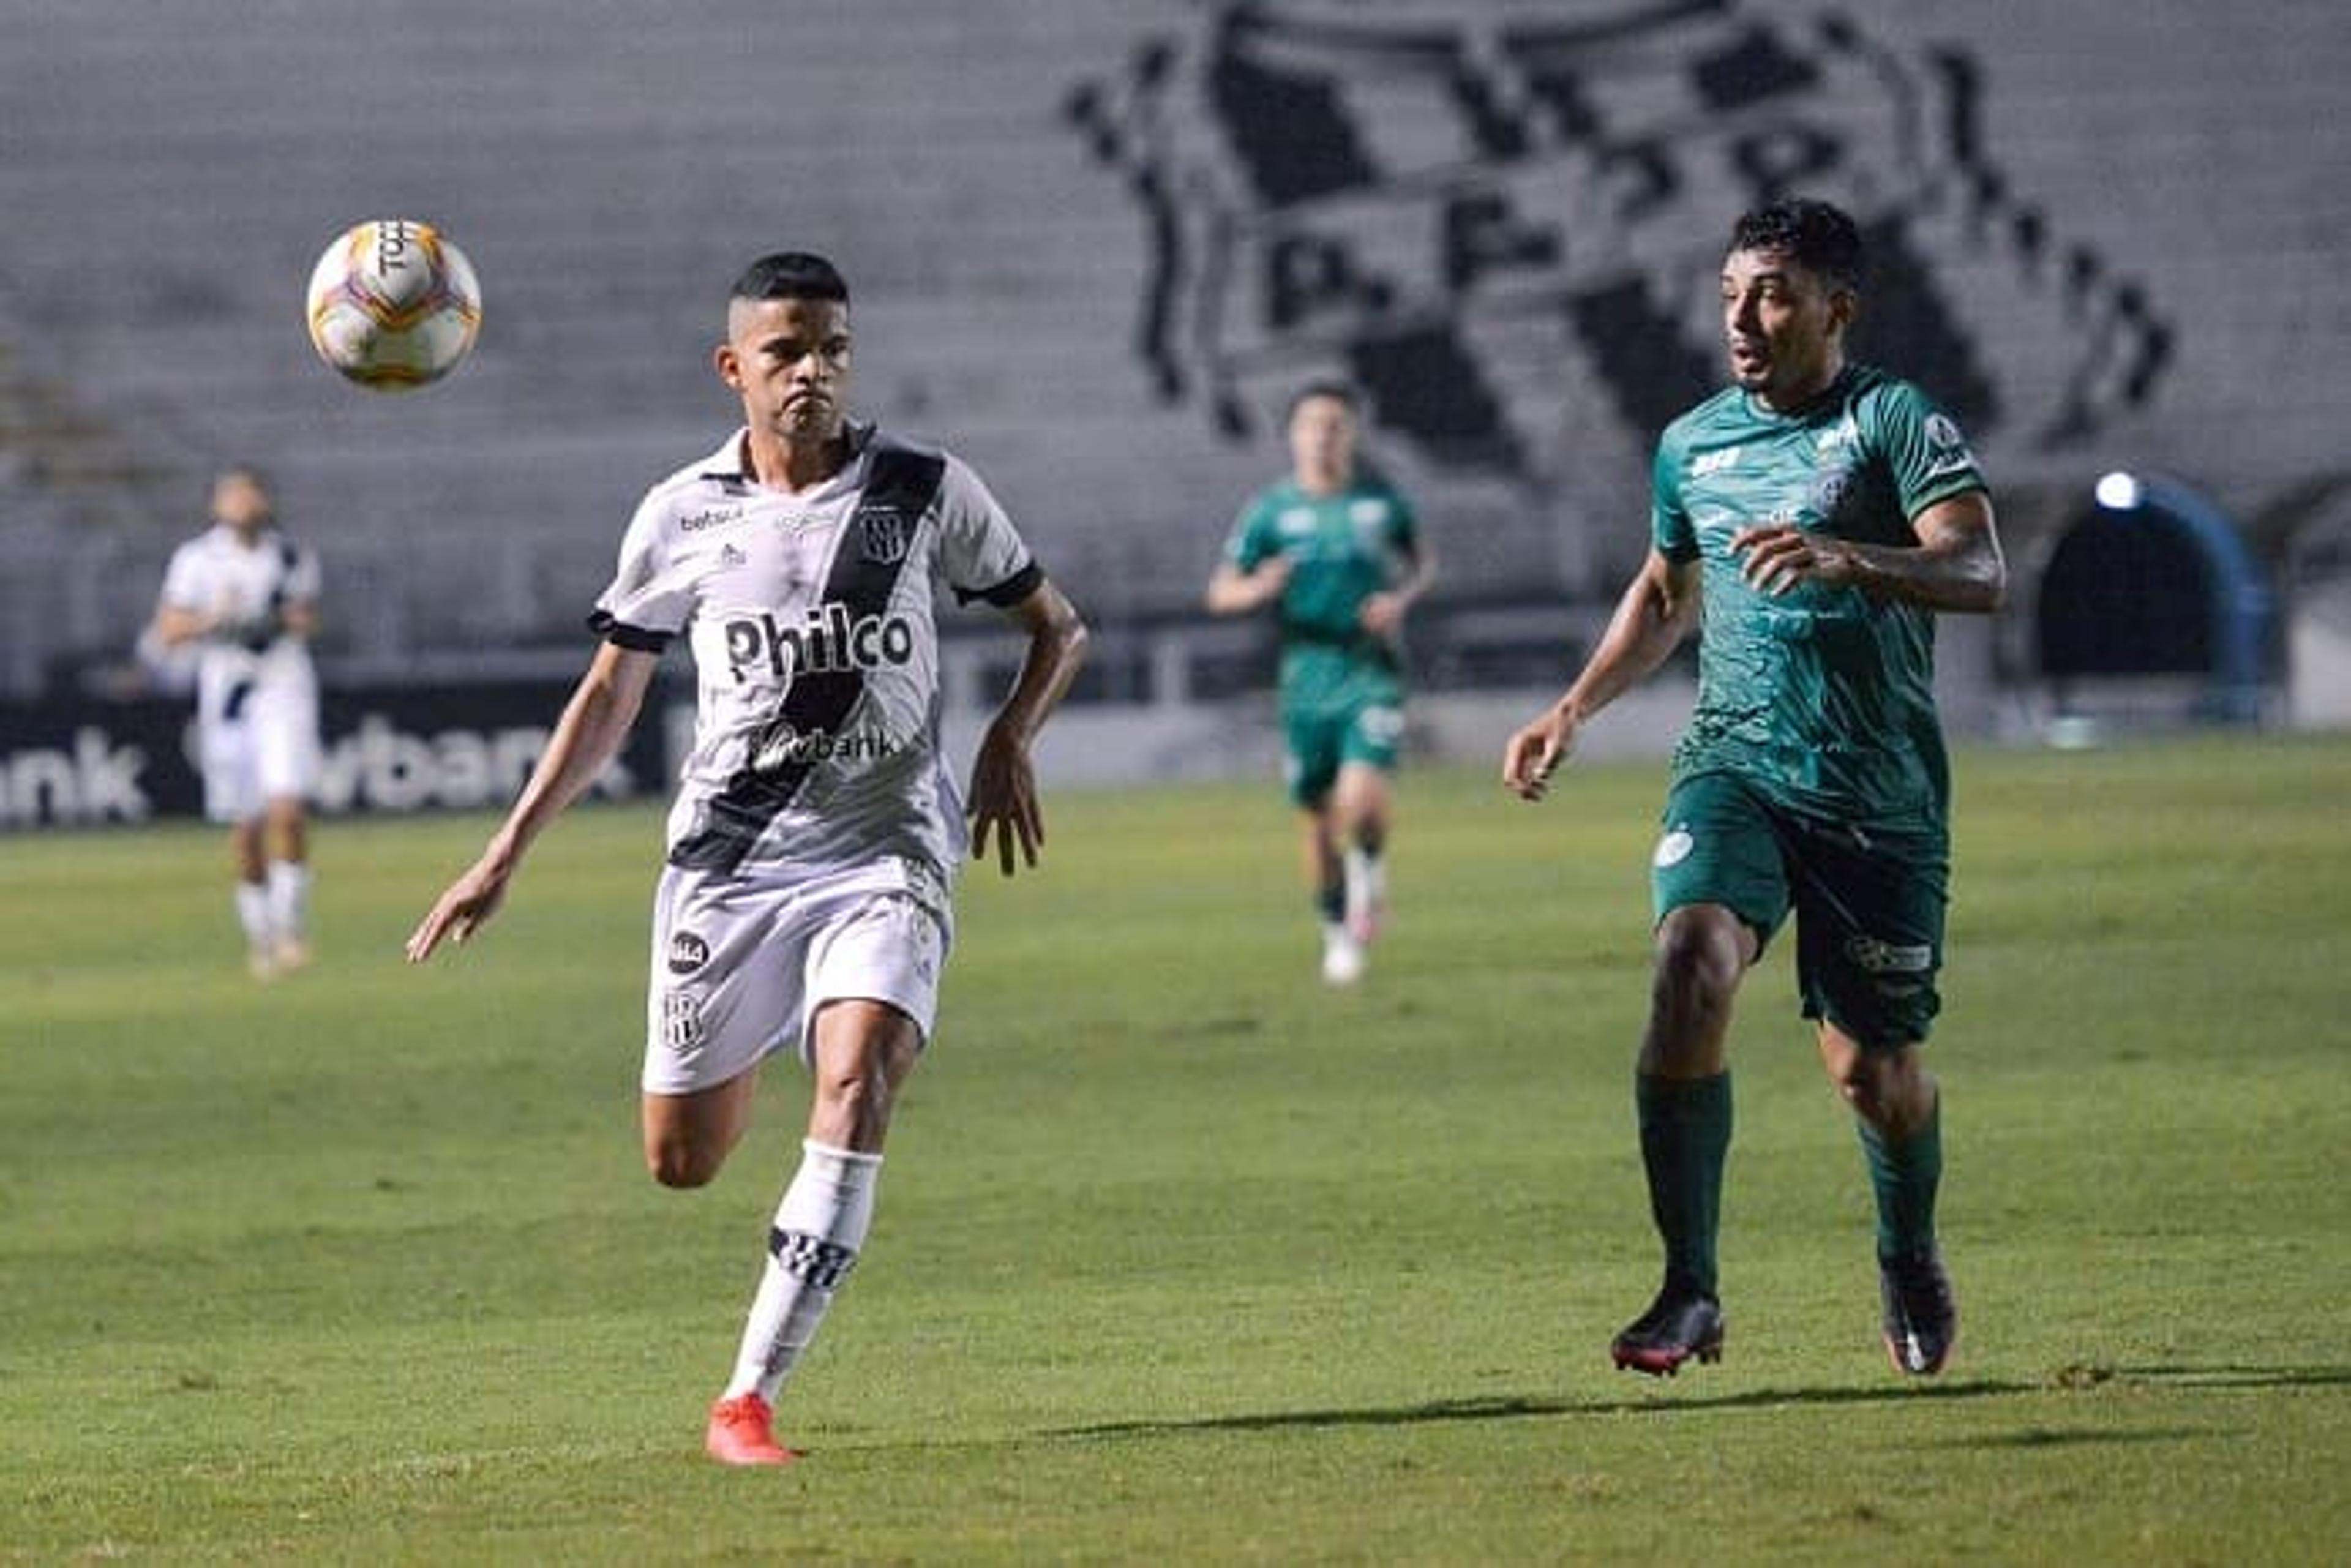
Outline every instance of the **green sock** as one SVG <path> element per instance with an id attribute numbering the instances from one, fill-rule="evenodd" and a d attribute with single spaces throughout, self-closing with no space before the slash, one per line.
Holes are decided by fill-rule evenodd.
<path id="1" fill-rule="evenodd" d="M 1704 1079 L 1675 1080 L 1646 1074 L 1636 1075 L 1635 1098 L 1641 1145 L 1656 1225 L 1665 1245 L 1667 1284 L 1718 1295 L 1717 1244 L 1723 1176 L 1732 1126 L 1731 1081 L 1728 1071 Z"/>
<path id="2" fill-rule="evenodd" d="M 1876 1248 L 1882 1260 L 1927 1252 L 1935 1245 L 1935 1206 L 1942 1168 L 1939 1094 L 1924 1125 L 1898 1142 L 1889 1141 L 1882 1131 L 1865 1120 L 1857 1124 L 1877 1207 Z"/>
<path id="3" fill-rule="evenodd" d="M 1345 886 L 1343 881 L 1337 881 L 1320 888 L 1317 893 L 1315 902 L 1319 915 L 1325 924 L 1337 924 L 1345 917 Z"/>

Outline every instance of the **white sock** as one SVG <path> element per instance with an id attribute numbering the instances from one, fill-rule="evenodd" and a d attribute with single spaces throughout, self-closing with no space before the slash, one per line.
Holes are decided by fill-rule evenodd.
<path id="1" fill-rule="evenodd" d="M 735 1369 L 724 1394 L 726 1398 L 755 1391 L 772 1405 L 816 1332 L 837 1289 L 852 1268 L 871 1226 L 881 1155 L 857 1153 L 806 1140 L 802 1163 L 782 1197 L 769 1238 L 769 1257 L 750 1309 Z"/>
<path id="2" fill-rule="evenodd" d="M 274 861 L 268 864 L 266 888 L 268 919 L 277 942 L 301 941 L 306 937 L 310 873 L 306 862 Z"/>
<path id="3" fill-rule="evenodd" d="M 1359 936 L 1366 936 L 1384 910 L 1385 902 L 1384 862 L 1380 855 L 1358 846 L 1347 848 L 1343 856 L 1347 919 Z"/>
<path id="4" fill-rule="evenodd" d="M 272 946 L 272 922 L 269 890 L 265 883 L 240 881 L 236 885 L 235 898 L 239 923 L 250 947 L 265 952 Z"/>

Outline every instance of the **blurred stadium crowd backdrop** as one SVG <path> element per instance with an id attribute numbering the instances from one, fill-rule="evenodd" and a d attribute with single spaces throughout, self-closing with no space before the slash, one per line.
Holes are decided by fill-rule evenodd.
<path id="1" fill-rule="evenodd" d="M 1714 273 L 1733 215 L 1782 190 L 1829 195 L 1863 218 L 1878 264 L 1857 350 L 1921 381 L 1963 420 L 1994 479 L 2017 591 L 2001 617 L 1944 625 L 1949 717 L 1964 733 L 2064 741 L 2117 726 L 2351 724 L 2351 142 L 2333 131 L 2351 68 L 2351 16 L 2335 0 L 1813 4 L 1813 0 L 187 0 L 170 5 L 0 1 L 0 816 L 10 826 L 133 820 L 192 809 L 179 698 L 131 658 L 172 544 L 199 528 L 207 478 L 225 461 L 257 463 L 327 566 L 328 810 L 489 804 L 512 790 L 587 651 L 580 622 L 644 485 L 711 447 L 734 409 L 708 368 L 727 282 L 750 256 L 785 246 L 831 254 L 856 289 L 859 410 L 968 456 L 1099 628 L 1096 656 L 1045 766 L 1102 782 L 1271 767 L 1266 630 L 1205 622 L 1197 593 L 1235 508 L 1283 465 L 1277 411 L 1304 378 L 1338 373 L 1365 389 L 1375 459 L 1418 499 L 1445 582 L 1412 631 L 1425 750 L 1482 758 L 1530 703 L 1569 675 L 1646 543 L 1646 453 L 1660 424 L 1719 380 Z M 480 270 L 486 318 L 475 359 L 445 383 L 402 397 L 346 387 L 311 357 L 300 298 L 315 254 L 352 221 L 393 215 L 441 225 Z M 954 617 L 952 714 L 974 707 L 1011 652 L 982 617 Z M 646 726 L 616 792 L 661 789 L 675 715 Z M 1593 741 L 1655 746 L 1674 720 L 1673 682 Z"/>

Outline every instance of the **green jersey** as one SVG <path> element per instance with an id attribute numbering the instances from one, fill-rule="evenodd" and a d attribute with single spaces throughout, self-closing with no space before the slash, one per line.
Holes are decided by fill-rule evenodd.
<path id="1" fill-rule="evenodd" d="M 1778 519 L 1857 542 L 1906 547 L 1917 542 L 1909 520 L 1934 503 L 1985 486 L 1959 428 L 1913 384 L 1855 364 L 1802 412 L 1781 414 L 1732 387 L 1694 408 L 1666 429 L 1656 450 L 1653 478 L 1652 540 L 1668 561 L 1702 561 L 1699 689 L 1692 718 L 1674 754 L 1676 779 L 1729 770 L 1790 808 L 1852 822 L 1946 818 L 1948 767 L 1933 694 L 1934 613 L 1921 606 L 1875 600 L 1859 589 L 1803 582 L 1776 598 L 1748 586 L 1729 543 L 1737 529 Z"/>
<path id="2" fill-rule="evenodd" d="M 1401 495 L 1382 482 L 1359 476 L 1344 489 L 1331 495 L 1312 495 L 1288 479 L 1261 491 L 1244 508 L 1226 542 L 1227 558 L 1244 573 L 1276 556 L 1287 559 L 1292 570 L 1279 603 L 1283 685 L 1336 678 L 1345 670 L 1367 665 L 1392 672 L 1397 661 L 1394 646 L 1363 630 L 1359 618 L 1364 600 L 1395 583 L 1418 550 L 1415 514 Z"/>

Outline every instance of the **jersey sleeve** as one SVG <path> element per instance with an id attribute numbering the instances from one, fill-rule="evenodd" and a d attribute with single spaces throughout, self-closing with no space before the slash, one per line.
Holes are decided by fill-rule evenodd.
<path id="1" fill-rule="evenodd" d="M 659 653 L 685 627 L 695 606 L 687 580 L 671 567 L 665 544 L 668 507 L 659 491 L 642 502 L 623 536 L 615 577 L 597 600 L 588 622 L 590 631 L 604 640 L 632 650 Z"/>
<path id="2" fill-rule="evenodd" d="M 1890 469 L 1903 516 L 1911 519 L 1936 502 L 1988 486 L 1959 425 L 1913 384 L 1896 381 L 1882 387 L 1874 400 L 1877 439 Z"/>
<path id="3" fill-rule="evenodd" d="M 213 592 L 202 553 L 191 544 L 183 544 L 175 549 L 169 560 L 159 597 L 162 605 L 175 610 L 201 611 L 206 608 Z"/>
<path id="4" fill-rule="evenodd" d="M 1651 537 L 1655 549 L 1670 562 L 1686 563 L 1697 559 L 1700 553 L 1696 532 L 1682 499 L 1680 479 L 1684 467 L 1680 445 L 1670 428 L 1658 443 L 1653 460 L 1652 477 Z"/>
<path id="5" fill-rule="evenodd" d="M 936 504 L 943 579 L 961 604 L 981 600 L 1000 609 L 1018 604 L 1036 590 L 1044 576 L 1009 517 L 976 472 L 952 455 L 946 455 Z"/>
<path id="6" fill-rule="evenodd" d="M 1269 495 L 1261 494 L 1251 498 L 1232 524 L 1222 549 L 1226 559 L 1242 573 L 1253 572 L 1261 562 L 1280 552 L 1278 537 L 1271 522 L 1276 512 Z"/>

